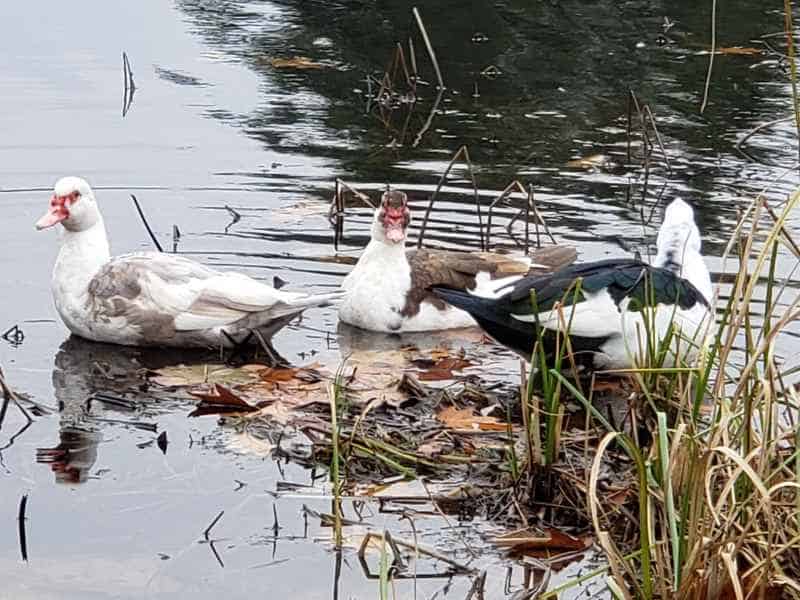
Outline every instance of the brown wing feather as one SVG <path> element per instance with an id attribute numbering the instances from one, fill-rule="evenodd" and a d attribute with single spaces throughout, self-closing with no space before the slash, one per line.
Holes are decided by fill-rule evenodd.
<path id="1" fill-rule="evenodd" d="M 489 272 L 492 279 L 514 275 L 542 274 L 563 268 L 572 263 L 578 255 L 573 247 L 551 246 L 534 251 L 531 256 L 532 268 L 528 268 L 527 261 L 521 261 L 509 255 L 484 252 L 473 253 L 430 249 L 408 250 L 407 255 L 411 270 L 411 288 L 406 298 L 406 303 L 400 314 L 407 317 L 417 314 L 423 301 L 429 302 L 441 310 L 448 305 L 428 292 L 429 288 L 438 285 L 462 290 L 475 288 L 475 276 L 480 272 Z"/>

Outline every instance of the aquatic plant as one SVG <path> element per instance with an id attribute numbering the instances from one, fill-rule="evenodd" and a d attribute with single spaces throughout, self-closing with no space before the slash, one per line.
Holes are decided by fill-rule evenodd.
<path id="1" fill-rule="evenodd" d="M 653 442 L 648 446 L 633 445 L 627 434 L 614 430 L 583 394 L 554 369 L 550 370 L 609 432 L 597 447 L 589 479 L 588 506 L 597 538 L 609 562 L 611 585 L 624 597 L 666 598 L 763 597 L 780 589 L 800 593 L 800 462 L 796 453 L 800 429 L 796 418 L 800 402 L 797 386 L 787 383 L 799 368 L 781 364 L 774 350 L 776 340 L 800 314 L 800 297 L 785 299 L 789 277 L 779 278 L 777 264 L 781 244 L 800 256 L 784 224 L 800 200 L 800 192 L 794 193 L 777 216 L 761 195 L 741 218 L 728 245 L 727 257 L 735 251 L 740 267 L 720 317 L 717 331 L 696 363 L 668 369 L 658 366 L 660 351 L 650 352 L 652 362 L 631 371 L 637 382 L 638 396 L 651 410 L 643 422 Z M 597 474 L 605 459 L 604 452 L 612 443 L 620 443 L 635 461 L 639 474 L 639 526 L 634 535 L 614 538 L 613 514 L 599 489 Z M 773 219 L 766 233 L 760 227 L 764 217 Z M 764 300 L 756 297 L 757 285 L 765 288 Z M 759 328 L 754 321 L 757 314 L 763 322 Z"/>

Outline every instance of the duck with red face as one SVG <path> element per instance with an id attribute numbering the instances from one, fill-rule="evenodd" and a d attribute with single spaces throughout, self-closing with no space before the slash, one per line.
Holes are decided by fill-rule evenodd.
<path id="1" fill-rule="evenodd" d="M 364 329 L 388 333 L 430 331 L 476 326 L 475 320 L 465 311 L 449 306 L 431 293 L 430 288 L 435 285 L 445 285 L 459 289 L 468 289 L 480 294 L 493 294 L 495 289 L 529 274 L 544 273 L 571 263 L 577 255 L 573 248 L 554 246 L 535 251 L 531 257 L 425 249 L 406 250 L 405 243 L 411 218 L 407 193 L 390 189 L 383 193 L 380 204 L 375 213 L 371 230 L 371 239 L 355 266 L 341 286 L 348 292 L 339 309 L 340 321 Z"/>
<path id="2" fill-rule="evenodd" d="M 278 290 L 239 273 L 217 271 L 178 255 L 144 251 L 111 258 L 104 222 L 92 190 L 86 181 L 77 177 L 64 177 L 57 182 L 46 213 L 35 225 L 40 230 L 61 224 L 64 229 L 60 251 L 53 271 L 52 288 L 56 308 L 67 328 L 76 335 L 95 341 L 141 346 L 206 347 L 231 346 L 243 339 L 255 339 L 253 330 L 268 344 L 272 335 L 306 308 L 327 305 L 341 297 L 341 292 L 313 295 Z"/>
<path id="3" fill-rule="evenodd" d="M 387 190 L 382 197 L 376 220 L 378 227 L 373 227 L 373 239 L 382 237 L 386 241 L 392 243 L 400 243 L 405 241 L 407 229 L 411 219 L 411 214 L 407 202 L 407 195 L 401 191 L 393 190 Z"/>

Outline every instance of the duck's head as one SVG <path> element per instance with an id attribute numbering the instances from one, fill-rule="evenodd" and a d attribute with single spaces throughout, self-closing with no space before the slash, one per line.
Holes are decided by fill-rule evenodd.
<path id="1" fill-rule="evenodd" d="M 667 206 L 662 224 L 657 237 L 657 245 L 659 253 L 676 252 L 682 254 L 687 251 L 701 252 L 701 237 L 694 218 L 694 212 L 690 205 L 678 197 Z"/>
<path id="2" fill-rule="evenodd" d="M 70 176 L 59 179 L 55 185 L 54 190 L 47 213 L 37 221 L 36 226 L 38 230 L 48 228 L 61 223 L 65 229 L 76 232 L 88 229 L 98 222 L 100 215 L 94 195 L 88 183 L 82 178 Z"/>
<path id="3" fill-rule="evenodd" d="M 407 194 L 401 191 L 387 189 L 382 195 L 380 205 L 376 212 L 372 231 L 374 239 L 391 244 L 403 243 L 406 238 L 407 229 L 411 219 L 411 215 L 408 205 Z"/>

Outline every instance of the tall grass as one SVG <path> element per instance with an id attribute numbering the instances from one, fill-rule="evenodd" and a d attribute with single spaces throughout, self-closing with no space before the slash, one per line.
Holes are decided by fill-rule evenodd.
<path id="1" fill-rule="evenodd" d="M 334 544 L 337 549 L 342 548 L 342 503 L 341 498 L 344 482 L 341 472 L 342 463 L 339 420 L 344 408 L 344 400 L 346 388 L 343 379 L 344 362 L 338 370 L 334 379 L 329 388 L 329 397 L 331 413 L 332 449 L 332 455 L 330 469 L 330 477 L 333 491 L 332 510 L 334 521 Z"/>
<path id="2" fill-rule="evenodd" d="M 738 223 L 725 256 L 736 255 L 740 267 L 715 331 L 707 331 L 704 350 L 694 362 L 664 369 L 664 346 L 650 346 L 646 363 L 634 371 L 642 397 L 653 409 L 651 447 L 639 448 L 623 433 L 615 432 L 591 406 L 588 400 L 554 369 L 550 370 L 586 407 L 595 420 L 610 430 L 599 446 L 590 476 L 588 502 L 598 540 L 608 559 L 612 586 L 620 597 L 669 598 L 766 597 L 779 589 L 788 596 L 800 597 L 800 462 L 798 455 L 800 393 L 786 381 L 794 365 L 779 365 L 775 343 L 792 321 L 800 318 L 800 297 L 789 297 L 787 282 L 776 278 L 779 245 L 796 246 L 785 229 L 787 218 L 800 202 L 800 193 L 794 193 L 765 232 L 761 226 L 770 211 L 764 198 L 758 198 Z M 595 475 L 603 462 L 605 449 L 616 440 L 628 451 L 639 469 L 639 534 L 636 566 L 620 547 L 631 540 L 614 540 Z M 759 329 L 754 323 L 756 315 L 764 323 Z M 763 302 L 757 296 L 757 290 L 763 290 Z"/>

